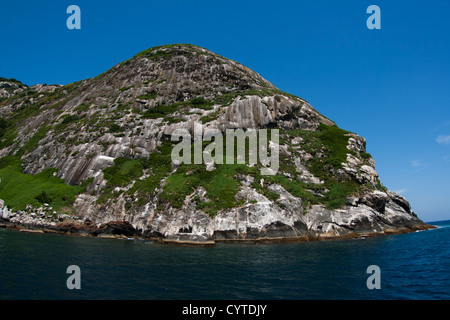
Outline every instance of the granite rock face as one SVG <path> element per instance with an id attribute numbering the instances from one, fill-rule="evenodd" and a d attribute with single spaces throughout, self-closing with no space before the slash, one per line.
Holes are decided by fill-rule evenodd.
<path id="1" fill-rule="evenodd" d="M 36 174 L 47 168 L 55 168 L 59 178 L 72 185 L 88 184 L 85 191 L 78 196 L 73 204 L 76 216 L 58 221 L 36 222 L 29 212 L 16 221 L 11 211 L 2 203 L 1 216 L 4 221 L 47 226 L 63 230 L 84 230 L 91 234 L 119 234 L 182 241 L 250 241 L 265 239 L 279 240 L 286 239 L 312 240 L 410 231 L 428 228 L 411 209 L 407 200 L 383 187 L 375 168 L 375 162 L 366 151 L 366 140 L 356 134 L 347 132 L 341 136 L 345 148 L 343 160 L 327 163 L 327 159 L 344 152 L 326 144 L 335 139 L 324 128 L 335 127 L 335 123 L 322 115 L 305 100 L 281 91 L 254 71 L 236 62 L 199 47 L 191 45 L 169 45 L 149 49 L 95 77 L 64 86 L 37 85 L 29 87 L 19 82 L 0 81 L 0 117 L 14 120 L 28 108 L 33 111 L 12 127 L 15 137 L 9 144 L 3 143 L 0 156 L 20 156 L 24 173 Z M 193 131 L 195 122 L 203 122 L 203 131 L 210 130 L 278 128 L 283 134 L 279 146 L 283 162 L 278 173 L 280 182 L 246 174 L 235 174 L 232 179 L 239 181 L 234 197 L 235 205 L 222 207 L 213 212 L 204 210 L 210 200 L 211 191 L 203 185 L 194 186 L 178 200 L 180 205 L 165 201 L 165 188 L 171 183 L 169 178 L 177 173 L 177 167 L 172 165 L 165 175 L 157 176 L 158 167 L 143 168 L 142 175 L 123 185 L 112 185 L 104 171 L 116 165 L 116 159 L 150 159 L 178 128 Z M 159 177 L 152 191 L 144 196 L 135 187 L 141 181 L 147 182 L 153 177 Z M 338 206 L 331 196 L 339 184 L 353 186 L 352 190 L 339 193 L 342 200 Z M 211 165 L 208 170 L 216 173 L 217 168 Z M 32 139 L 38 141 L 30 147 Z M 294 186 L 302 186 L 301 192 Z"/>

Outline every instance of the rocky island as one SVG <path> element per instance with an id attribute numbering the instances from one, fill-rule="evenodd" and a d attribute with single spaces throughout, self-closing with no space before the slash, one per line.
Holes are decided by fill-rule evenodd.
<path id="1" fill-rule="evenodd" d="M 28 86 L 15 79 L 0 79 L 0 226 L 34 231 L 115 237 L 137 237 L 181 244 L 212 244 L 218 241 L 249 242 L 300 241 L 362 237 L 424 230 L 432 227 L 419 219 L 406 199 L 384 187 L 375 169 L 375 161 L 366 150 L 366 140 L 356 134 L 342 129 L 311 106 L 306 100 L 280 90 L 257 73 L 238 63 L 195 45 L 175 44 L 150 48 L 115 66 L 96 77 L 65 85 L 40 85 Z M 195 123 L 202 123 L 203 130 L 214 129 L 224 132 L 228 129 L 278 129 L 280 166 L 275 175 L 261 175 L 259 165 L 237 164 L 176 164 L 171 161 L 172 135 L 178 128 L 193 132 Z"/>

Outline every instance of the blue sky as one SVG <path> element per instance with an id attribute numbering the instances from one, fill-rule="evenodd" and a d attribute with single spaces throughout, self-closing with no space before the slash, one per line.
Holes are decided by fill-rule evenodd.
<path id="1" fill-rule="evenodd" d="M 29 85 L 38 83 L 65 84 L 98 75 L 118 63 L 149 47 L 173 43 L 192 43 L 237 61 L 253 69 L 282 90 L 295 94 L 307 100 L 320 112 L 336 122 L 341 127 L 367 138 L 367 150 L 376 159 L 376 168 L 384 184 L 390 189 L 399 192 L 408 199 L 419 216 L 426 221 L 450 219 L 450 24 L 448 20 L 450 1 L 443 0 L 425 1 L 363 1 L 359 0 L 277 1 L 212 1 L 194 0 L 174 1 L 49 0 L 45 1 L 3 1 L 0 7 L 0 25 L 2 32 L 0 56 L 0 76 L 16 78 Z M 66 27 L 67 7 L 74 4 L 81 8 L 81 30 L 70 30 Z M 367 7 L 374 4 L 381 8 L 381 30 L 370 30 L 366 27 Z"/>

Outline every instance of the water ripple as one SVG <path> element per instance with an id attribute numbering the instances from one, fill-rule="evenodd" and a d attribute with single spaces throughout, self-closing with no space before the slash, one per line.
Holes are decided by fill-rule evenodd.
<path id="1" fill-rule="evenodd" d="M 87 238 L 42 234 L 30 234 L 0 229 L 0 299 L 291 299 L 449 299 L 450 244 L 448 243 L 450 228 L 444 227 L 432 231 L 366 239 L 325 242 L 256 245 L 244 244 L 219 244 L 211 248 L 189 248 L 168 246 L 141 240 L 122 241 L 107 239 Z M 82 290 L 69 291 L 66 286 L 66 267 L 73 264 L 80 266 L 82 273 Z M 366 285 L 368 266 L 373 264 L 380 266 L 382 288 L 378 290 L 369 290 Z"/>

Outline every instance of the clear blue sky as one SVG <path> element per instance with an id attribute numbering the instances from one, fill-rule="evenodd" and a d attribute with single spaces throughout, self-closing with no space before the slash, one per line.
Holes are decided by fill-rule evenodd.
<path id="1" fill-rule="evenodd" d="M 282 90 L 295 94 L 309 101 L 317 110 L 333 120 L 341 127 L 359 134 L 367 139 L 367 148 L 376 160 L 376 168 L 383 182 L 387 187 L 404 195 L 421 218 L 426 221 L 450 219 L 450 0 L 420 1 L 365 1 L 359 0 L 333 1 L 329 0 L 305 1 L 247 1 L 179 0 L 165 1 L 48 0 L 44 1 L 3 1 L 0 7 L 1 46 L 0 55 L 0 76 L 16 78 L 29 85 L 38 83 L 65 84 L 98 75 L 118 63 L 149 47 L 173 43 L 193 43 L 237 61 L 255 70 Z M 71 3 L 81 7 L 81 30 L 70 30 L 66 28 L 67 8 Z M 374 4 L 381 8 L 381 30 L 370 30 L 366 27 L 367 7 Z"/>

